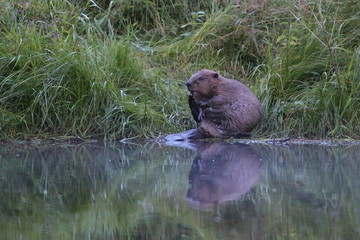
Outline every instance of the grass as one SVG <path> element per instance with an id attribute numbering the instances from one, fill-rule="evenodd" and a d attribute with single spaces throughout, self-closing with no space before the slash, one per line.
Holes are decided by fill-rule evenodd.
<path id="1" fill-rule="evenodd" d="M 352 0 L 336 1 L 315 0 L 291 1 L 278 0 L 256 1 L 225 4 L 221 1 L 200 0 L 189 3 L 170 0 L 140 1 L 41 1 L 37 0 L 21 1 L 1 1 L 0 34 L 0 130 L 2 139 L 31 137 L 66 136 L 95 137 L 104 139 L 151 138 L 195 127 L 187 103 L 187 93 L 183 83 L 197 70 L 207 68 L 219 71 L 224 75 L 244 81 L 259 97 L 263 105 L 264 115 L 262 122 L 254 132 L 254 137 L 275 137 L 292 136 L 312 138 L 358 138 L 360 134 L 359 61 L 360 19 L 357 9 L 360 3 Z"/>

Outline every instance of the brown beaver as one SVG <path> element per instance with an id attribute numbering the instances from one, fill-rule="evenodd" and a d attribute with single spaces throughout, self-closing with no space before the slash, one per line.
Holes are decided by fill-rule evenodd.
<path id="1" fill-rule="evenodd" d="M 250 133 L 260 120 L 262 114 L 260 101 L 250 89 L 243 84 L 236 80 L 226 78 L 211 70 L 204 69 L 193 74 L 186 84 L 190 92 L 189 99 L 189 104 L 193 117 L 200 125 L 199 130 L 204 137 L 215 137 L 224 138 L 249 136 Z"/>

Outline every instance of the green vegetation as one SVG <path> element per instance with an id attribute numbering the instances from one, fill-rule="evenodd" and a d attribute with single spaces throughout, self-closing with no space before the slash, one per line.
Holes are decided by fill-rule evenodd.
<path id="1" fill-rule="evenodd" d="M 270 137 L 293 136 L 312 138 L 341 137 L 356 138 L 360 137 L 360 56 L 359 52 L 360 34 L 360 2 L 352 0 L 300 0 L 234 1 L 212 1 L 208 0 L 190 1 L 162 0 L 140 1 L 136 0 L 118 1 L 31 0 L 25 1 L 10 0 L 0 2 L 0 138 L 19 138 L 37 136 L 63 136 L 96 137 L 107 139 L 117 139 L 137 137 L 150 138 L 195 127 L 187 106 L 187 93 L 184 84 L 191 74 L 203 68 L 207 68 L 219 71 L 225 76 L 240 79 L 252 88 L 261 99 L 264 109 L 263 121 L 254 133 L 254 137 Z"/>

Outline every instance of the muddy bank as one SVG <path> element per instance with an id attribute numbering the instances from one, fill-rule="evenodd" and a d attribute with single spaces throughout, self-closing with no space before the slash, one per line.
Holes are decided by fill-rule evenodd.
<path id="1" fill-rule="evenodd" d="M 243 139 L 221 139 L 213 138 L 197 140 L 193 140 L 190 142 L 220 142 L 222 141 L 230 143 L 239 143 L 250 144 L 254 143 L 258 144 L 275 145 L 323 145 L 327 146 L 346 145 L 360 145 L 360 140 L 354 139 L 316 139 L 294 138 L 286 137 L 288 138 L 269 138 L 253 139 L 249 138 Z M 152 142 L 169 144 L 163 138 L 151 139 L 123 139 L 107 141 L 99 138 L 94 138 L 66 137 L 53 137 L 49 138 L 32 138 L 20 139 L 0 140 L 0 145 L 13 144 L 37 145 L 38 144 L 79 144 L 83 143 L 106 142 L 112 143 L 121 142 L 139 143 Z M 181 145 L 189 141 L 180 141 L 176 140 L 168 145 Z"/>

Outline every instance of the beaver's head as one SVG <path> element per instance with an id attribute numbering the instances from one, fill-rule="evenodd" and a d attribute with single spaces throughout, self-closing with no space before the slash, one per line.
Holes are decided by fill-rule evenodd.
<path id="1" fill-rule="evenodd" d="M 221 76 L 216 72 L 211 70 L 205 69 L 203 69 L 193 74 L 187 82 L 186 85 L 191 94 L 196 98 L 207 98 L 215 96 L 217 87 L 221 80 Z"/>

